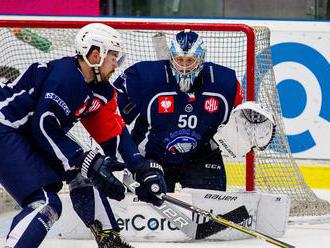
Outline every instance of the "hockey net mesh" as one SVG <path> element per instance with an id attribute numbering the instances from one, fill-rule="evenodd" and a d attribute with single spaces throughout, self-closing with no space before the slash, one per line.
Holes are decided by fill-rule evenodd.
<path id="1" fill-rule="evenodd" d="M 255 190 L 264 192 L 288 194 L 291 199 L 291 216 L 320 215 L 325 215 L 330 213 L 329 203 L 318 198 L 306 184 L 294 159 L 291 154 L 285 132 L 280 103 L 273 70 L 270 46 L 270 31 L 265 27 L 254 27 L 256 40 L 255 45 L 256 66 L 255 71 L 255 92 L 256 100 L 266 108 L 274 112 L 277 126 L 275 137 L 270 146 L 265 151 L 255 152 Z M 71 56 L 75 54 L 73 42 L 77 29 L 31 28 L 18 28 L 0 28 L 0 83 L 12 81 L 20 75 L 28 65 L 36 61 L 45 62 L 65 56 Z M 205 41 L 207 49 L 206 60 L 221 64 L 234 69 L 239 80 L 242 84 L 246 91 L 246 73 L 247 62 L 246 58 L 247 48 L 247 39 L 245 33 L 241 32 L 221 31 L 198 31 Z M 117 71 L 112 78 L 116 78 L 124 69 L 136 62 L 143 60 L 157 60 L 157 56 L 153 44 L 152 38 L 156 33 L 161 32 L 165 34 L 167 43 L 177 31 L 160 30 L 156 31 L 129 30 L 122 30 L 126 58 L 124 64 Z M 245 187 L 245 159 L 236 160 L 225 158 L 228 186 L 228 190 L 235 191 L 242 191 Z M 96 145 L 79 123 L 70 132 L 87 148 Z M 0 186 L 0 213 L 6 209 L 12 208 L 13 202 L 10 198 Z"/>

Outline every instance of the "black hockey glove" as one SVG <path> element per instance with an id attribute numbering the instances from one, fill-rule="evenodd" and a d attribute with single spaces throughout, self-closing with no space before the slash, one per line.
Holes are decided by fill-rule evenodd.
<path id="1" fill-rule="evenodd" d="M 93 151 L 85 152 L 82 162 L 81 173 L 84 178 L 89 178 L 94 186 L 108 197 L 120 201 L 125 197 L 125 187 L 112 173 L 113 170 L 118 167 L 119 162 L 116 160 L 109 157 L 106 157 L 98 153 Z"/>
<path id="2" fill-rule="evenodd" d="M 136 188 L 135 192 L 139 200 L 151 203 L 159 207 L 163 202 L 159 194 L 166 193 L 167 190 L 162 166 L 156 162 L 151 160 L 146 160 L 140 164 L 139 169 L 136 171 L 135 176 L 136 181 L 140 183 L 140 186 Z"/>

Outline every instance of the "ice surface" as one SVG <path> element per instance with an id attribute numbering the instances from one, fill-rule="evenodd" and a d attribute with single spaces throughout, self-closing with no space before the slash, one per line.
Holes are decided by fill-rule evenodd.
<path id="1" fill-rule="evenodd" d="M 330 247 L 330 223 L 326 223 L 324 224 L 305 224 L 289 226 L 286 234 L 279 239 L 295 246 L 298 248 L 308 248 L 313 247 L 322 248 L 326 248 Z M 276 247 L 272 245 L 256 238 L 236 241 L 203 241 L 182 243 L 140 242 L 129 242 L 136 248 L 214 248 L 222 248 L 226 247 L 237 248 Z M 50 232 L 45 240 L 40 247 L 45 248 L 59 248 L 57 247 L 66 248 L 72 247 L 87 248 L 96 248 L 97 246 L 93 240 L 65 240 L 57 239 L 54 234 L 55 232 L 56 226 L 54 226 L 54 230 Z M 11 217 L 14 213 L 13 212 L 0 215 L 0 247 L 3 247 L 4 238 L 9 227 Z M 316 193 L 322 198 L 330 201 L 330 190 L 317 190 Z"/>

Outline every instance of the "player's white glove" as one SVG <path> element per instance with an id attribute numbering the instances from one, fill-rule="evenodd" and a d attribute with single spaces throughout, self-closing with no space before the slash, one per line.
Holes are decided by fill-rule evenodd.
<path id="1" fill-rule="evenodd" d="M 275 123 L 273 115 L 269 112 L 263 109 L 259 103 L 248 101 L 236 107 L 231 113 L 228 123 L 225 125 L 219 125 L 217 132 L 213 137 L 213 139 L 217 144 L 220 150 L 228 154 L 233 157 L 244 157 L 251 149 L 255 147 L 260 150 L 264 150 L 271 142 L 275 132 Z"/>

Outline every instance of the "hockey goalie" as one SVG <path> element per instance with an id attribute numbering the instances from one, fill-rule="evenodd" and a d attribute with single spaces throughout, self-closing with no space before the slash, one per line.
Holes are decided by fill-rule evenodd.
<path id="1" fill-rule="evenodd" d="M 138 201 L 136 195 L 127 192 L 125 199 L 120 204 L 112 203 L 118 224 L 127 240 L 134 241 L 149 240 L 152 236 L 154 241 L 177 241 L 207 239 L 228 240 L 249 238 L 249 235 L 218 224 L 165 201 L 162 206 L 157 207 Z M 289 198 L 285 195 L 276 195 L 253 192 L 228 192 L 213 190 L 185 188 L 170 195 L 204 209 L 209 209 L 213 212 L 233 222 L 274 237 L 281 237 L 285 233 L 289 211 Z M 246 102 L 237 106 L 232 112 L 227 124 L 219 126 L 217 132 L 213 137 L 214 142 L 222 152 L 234 157 L 243 157 L 252 149 L 264 150 L 272 140 L 276 128 L 274 119 L 271 113 L 263 109 L 260 104 L 253 102 Z M 89 238 L 88 233 L 79 223 L 78 219 L 73 219 L 70 210 L 64 213 L 67 217 L 60 221 L 60 230 L 62 238 Z M 71 225 L 67 225 L 64 221 L 70 219 Z M 65 205 L 69 204 L 68 200 L 64 198 Z M 125 174 L 123 179 L 128 178 L 131 176 Z"/>

